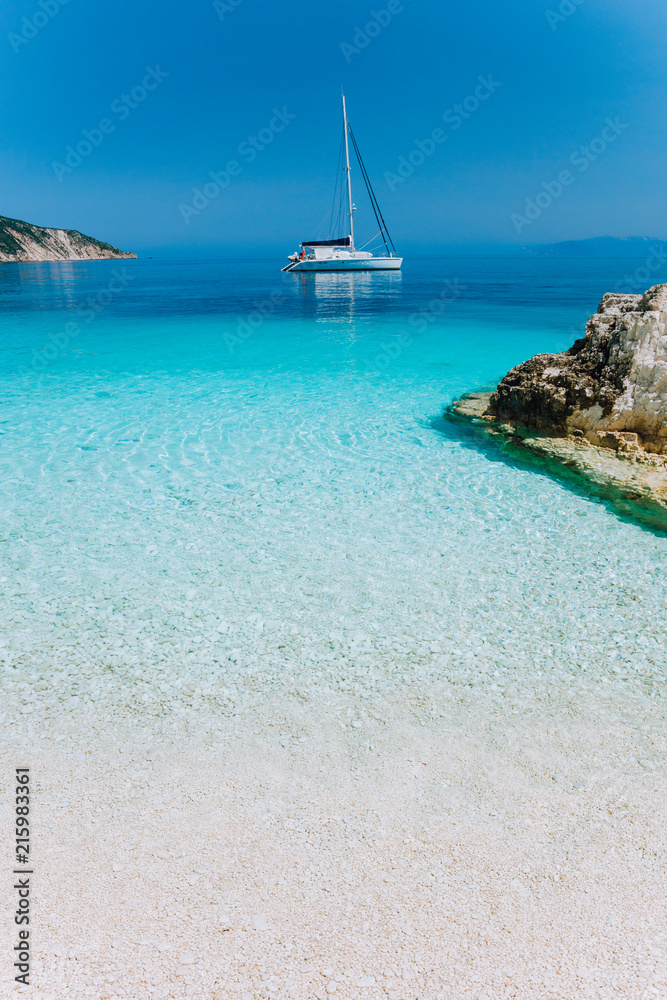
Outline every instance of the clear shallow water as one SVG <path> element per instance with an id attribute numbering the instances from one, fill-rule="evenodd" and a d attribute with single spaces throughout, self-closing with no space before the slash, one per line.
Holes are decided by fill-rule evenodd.
<path id="1" fill-rule="evenodd" d="M 617 517 L 607 506 L 477 443 L 468 433 L 439 420 L 445 405 L 463 391 L 490 386 L 513 365 L 538 352 L 569 347 L 603 294 L 641 261 L 472 259 L 410 261 L 399 275 L 280 275 L 280 262 L 101 262 L 71 265 L 4 265 L 0 272 L 2 414 L 2 528 L 7 660 L 17 663 L 121 661 L 145 669 L 178 663 L 265 664 L 275 673 L 325 659 L 341 639 L 370 637 L 389 672 L 416 645 L 437 657 L 433 669 L 545 666 L 593 673 L 615 664 L 622 675 L 651 677 L 663 667 L 665 539 Z M 86 299 L 105 307 L 86 323 Z M 402 642 L 400 658 L 392 653 L 392 641 Z"/>
<path id="2" fill-rule="evenodd" d="M 207 961 L 201 996 L 256 988 L 255 965 L 297 976 L 304 996 L 314 995 L 302 958 L 379 977 L 405 996 L 405 984 L 382 966 L 423 967 L 409 988 L 423 996 L 460 995 L 580 995 L 582 965 L 600 988 L 633 970 L 628 995 L 640 994 L 634 959 L 662 926 L 661 803 L 662 723 L 658 701 L 663 662 L 665 539 L 619 518 L 604 505 L 503 456 L 439 417 L 453 395 L 494 382 L 510 365 L 538 351 L 565 348 L 623 268 L 622 262 L 441 261 L 395 276 L 282 279 L 275 262 L 247 265 L 143 263 L 0 268 L 2 400 L 0 470 L 1 722 L 14 760 L 27 758 L 40 778 L 38 851 L 45 860 L 44 900 L 66 900 L 74 922 L 63 929 L 60 904 L 43 908 L 44 982 L 68 996 L 108 979 L 109 934 L 126 991 L 147 995 L 146 966 L 170 996 L 181 989 L 180 953 L 191 948 L 193 920 Z M 65 344 L 62 335 L 85 299 L 104 291 L 118 266 L 135 276 L 93 322 Z M 409 320 L 457 279 L 467 286 L 421 334 Z M 276 289 L 276 310 L 246 339 L 243 325 Z M 253 914 L 266 914 L 270 933 L 239 935 Z M 56 956 L 73 948 L 80 960 L 66 969 Z M 173 946 L 150 960 L 148 940 Z M 212 986 L 218 970 L 239 982 Z"/>

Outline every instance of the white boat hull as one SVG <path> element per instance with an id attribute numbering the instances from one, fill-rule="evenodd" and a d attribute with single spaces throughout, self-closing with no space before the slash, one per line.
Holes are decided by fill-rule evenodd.
<path id="1" fill-rule="evenodd" d="M 282 270 L 292 272 L 301 271 L 358 271 L 381 270 L 397 270 L 401 268 L 403 258 L 397 257 L 384 257 L 372 258 L 365 259 L 306 259 L 297 261 Z"/>

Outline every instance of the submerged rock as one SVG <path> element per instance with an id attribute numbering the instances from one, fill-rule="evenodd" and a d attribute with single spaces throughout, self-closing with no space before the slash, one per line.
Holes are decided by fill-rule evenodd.
<path id="1" fill-rule="evenodd" d="M 0 262 L 37 261 L 61 261 L 103 259 L 136 259 L 137 254 L 122 251 L 109 244 L 84 235 L 78 231 L 40 227 L 23 221 L 0 216 Z"/>
<path id="2" fill-rule="evenodd" d="M 504 377 L 490 398 L 487 413 L 490 417 L 519 426 L 542 431 L 551 436 L 583 436 L 592 444 L 626 453 L 639 452 L 667 453 L 667 285 L 656 285 L 642 295 L 609 293 L 603 297 L 597 313 L 588 320 L 584 337 L 563 353 L 538 355 L 516 367 Z"/>
<path id="3" fill-rule="evenodd" d="M 667 532 L 667 462 L 664 456 L 650 455 L 644 452 L 618 452 L 592 444 L 582 436 L 550 436 L 543 432 L 496 421 L 489 413 L 490 393 L 471 393 L 454 402 L 445 415 L 451 419 L 462 420 L 477 427 L 483 436 L 495 440 L 510 457 L 526 459 L 536 464 L 537 468 L 586 488 L 588 492 L 609 501 L 624 514 L 651 527 Z"/>

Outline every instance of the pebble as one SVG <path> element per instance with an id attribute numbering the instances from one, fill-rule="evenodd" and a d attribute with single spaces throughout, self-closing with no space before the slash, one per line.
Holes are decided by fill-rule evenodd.
<path id="1" fill-rule="evenodd" d="M 263 916 L 257 915 L 252 917 L 252 922 L 254 927 L 256 931 L 261 931 L 261 932 L 269 930 L 269 924 Z"/>

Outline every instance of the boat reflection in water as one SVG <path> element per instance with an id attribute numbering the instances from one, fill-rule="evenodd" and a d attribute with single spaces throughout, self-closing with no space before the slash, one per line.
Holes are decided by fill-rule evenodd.
<path id="1" fill-rule="evenodd" d="M 400 270 L 375 273 L 361 271 L 298 273 L 297 280 L 304 314 L 313 316 L 316 320 L 334 323 L 348 323 L 360 317 L 377 315 L 378 309 L 383 311 L 391 308 L 393 299 L 397 299 L 401 292 L 402 274 Z"/>

